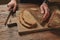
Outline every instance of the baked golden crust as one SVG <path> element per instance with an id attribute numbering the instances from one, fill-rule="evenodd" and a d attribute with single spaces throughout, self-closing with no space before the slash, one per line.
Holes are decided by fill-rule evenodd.
<path id="1" fill-rule="evenodd" d="M 57 9 L 53 11 L 51 17 L 49 21 L 48 26 L 52 28 L 60 28 L 60 10 L 58 9 Z"/>

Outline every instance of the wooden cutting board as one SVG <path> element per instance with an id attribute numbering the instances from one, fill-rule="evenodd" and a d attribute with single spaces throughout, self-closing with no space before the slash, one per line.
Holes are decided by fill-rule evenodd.
<path id="1" fill-rule="evenodd" d="M 18 21 L 17 19 L 18 28 L 18 32 L 21 34 L 29 33 L 38 31 L 44 29 L 48 28 L 45 24 L 43 27 L 40 23 L 42 22 L 42 16 L 44 15 L 40 14 L 40 13 L 39 9 L 40 11 L 39 6 L 35 5 L 28 5 L 24 4 L 27 6 L 22 5 L 24 6 L 20 5 L 20 10 L 18 11 L 20 11 L 17 17 Z"/>

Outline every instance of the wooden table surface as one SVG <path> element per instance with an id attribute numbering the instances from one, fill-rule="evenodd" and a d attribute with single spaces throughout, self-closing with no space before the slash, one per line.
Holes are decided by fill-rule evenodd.
<path id="1" fill-rule="evenodd" d="M 47 31 L 36 33 L 29 34 L 25 35 L 22 36 L 18 34 L 18 30 L 16 26 L 15 27 L 9 28 L 6 29 L 8 30 L 1 32 L 0 33 L 0 40 L 60 40 L 60 31 L 58 30 Z M 0 6 L 2 6 L 1 4 Z M 0 27 L 1 27 L 1 26 L 0 25 Z M 4 30 L 4 29 L 3 28 L 3 30 Z"/>

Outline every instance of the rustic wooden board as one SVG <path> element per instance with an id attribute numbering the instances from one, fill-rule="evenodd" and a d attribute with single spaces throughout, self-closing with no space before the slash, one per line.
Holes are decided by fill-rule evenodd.
<path id="1" fill-rule="evenodd" d="M 24 4 L 22 5 L 21 3 L 20 8 L 19 8 L 20 10 L 19 10 L 20 12 L 19 12 L 18 20 L 17 20 L 18 22 L 17 23 L 18 24 L 18 32 L 22 34 L 22 33 L 25 34 L 25 33 L 29 32 L 30 34 L 31 32 L 36 32 L 38 30 L 39 31 L 39 30 L 45 30 L 45 29 L 49 29 L 47 25 L 48 25 L 48 22 L 45 23 L 44 21 L 41 25 L 40 22 L 38 21 L 38 19 L 40 20 L 43 18 L 41 17 L 41 19 L 40 19 L 37 17 L 38 19 L 36 19 L 36 15 L 34 15 L 34 13 L 36 13 L 38 11 L 32 12 L 32 11 L 34 11 L 34 10 L 39 10 L 39 6 L 35 5 L 32 6 L 31 4 L 28 5 L 28 4 L 25 4 L 25 5 Z M 21 12 L 23 10 L 25 11 L 25 10 L 28 10 L 29 11 L 31 9 L 32 11 L 29 12 L 32 12 L 33 14 L 30 13 L 28 13 L 31 14 L 32 18 L 35 20 L 38 26 L 36 28 L 33 28 L 33 29 L 28 29 L 24 27 L 21 23 L 21 22 L 19 22 L 19 17 L 20 17 L 20 14 L 23 14 L 23 12 Z M 53 8 L 51 9 L 51 11 L 54 11 L 52 9 L 55 9 Z M 55 7 L 55 6 L 51 6 L 50 8 L 52 7 Z M 29 16 L 26 17 L 29 18 Z M 32 22 L 34 22 L 32 21 Z M 26 13 L 25 13 L 26 14 Z M 42 15 L 43 16 L 43 15 Z M 31 21 L 31 20 L 30 20 Z M 29 22 L 29 21 L 28 22 Z"/>
<path id="2" fill-rule="evenodd" d="M 30 12 L 35 10 L 35 12 L 32 12 L 32 13 L 39 14 L 39 12 L 37 11 L 36 10 L 39 10 L 39 7 L 34 5 L 33 7 L 32 5 L 27 5 L 25 6 L 23 5 L 23 6 L 20 6 L 20 10 L 19 10 L 20 11 L 19 14 L 17 18 L 18 20 L 17 20 L 17 24 L 18 24 L 18 32 L 22 34 L 22 33 L 27 33 L 27 32 L 34 32 L 34 31 L 37 31 L 48 28 L 46 25 L 45 26 L 43 26 L 40 24 L 40 21 L 37 21 L 42 19 L 42 17 L 40 17 L 40 19 L 37 19 L 35 18 L 36 15 L 35 16 L 34 15 L 28 12 Z M 25 23 L 24 23 L 24 20 L 22 20 L 22 14 L 25 14 L 23 17 L 25 18 L 25 20 L 27 20 L 28 23 L 33 24 L 36 23 L 37 25 L 36 28 L 26 28 L 25 26 L 30 26 Z M 31 11 L 28 11 L 31 10 Z M 37 15 L 37 16 L 39 16 Z M 21 17 L 19 18 L 19 17 Z M 29 19 L 29 18 L 31 18 Z M 36 13 L 35 12 L 36 12 Z M 38 13 L 37 13 L 38 12 Z M 38 18 L 38 17 L 37 17 Z M 21 22 L 22 22 L 22 23 Z M 22 23 L 23 23 L 23 24 Z M 24 25 L 23 25 L 24 24 Z M 25 25 L 25 26 L 24 26 Z"/>

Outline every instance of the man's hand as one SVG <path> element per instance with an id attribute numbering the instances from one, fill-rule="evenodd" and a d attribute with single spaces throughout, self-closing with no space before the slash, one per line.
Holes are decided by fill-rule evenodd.
<path id="1" fill-rule="evenodd" d="M 16 0 L 11 0 L 8 4 L 9 5 L 7 5 L 9 12 L 12 8 L 14 13 L 15 9 L 16 11 L 17 4 Z"/>
<path id="2" fill-rule="evenodd" d="M 42 15 L 43 13 L 44 15 L 43 17 L 44 21 L 49 17 L 49 9 L 47 4 L 45 3 L 43 3 L 40 7 Z"/>

